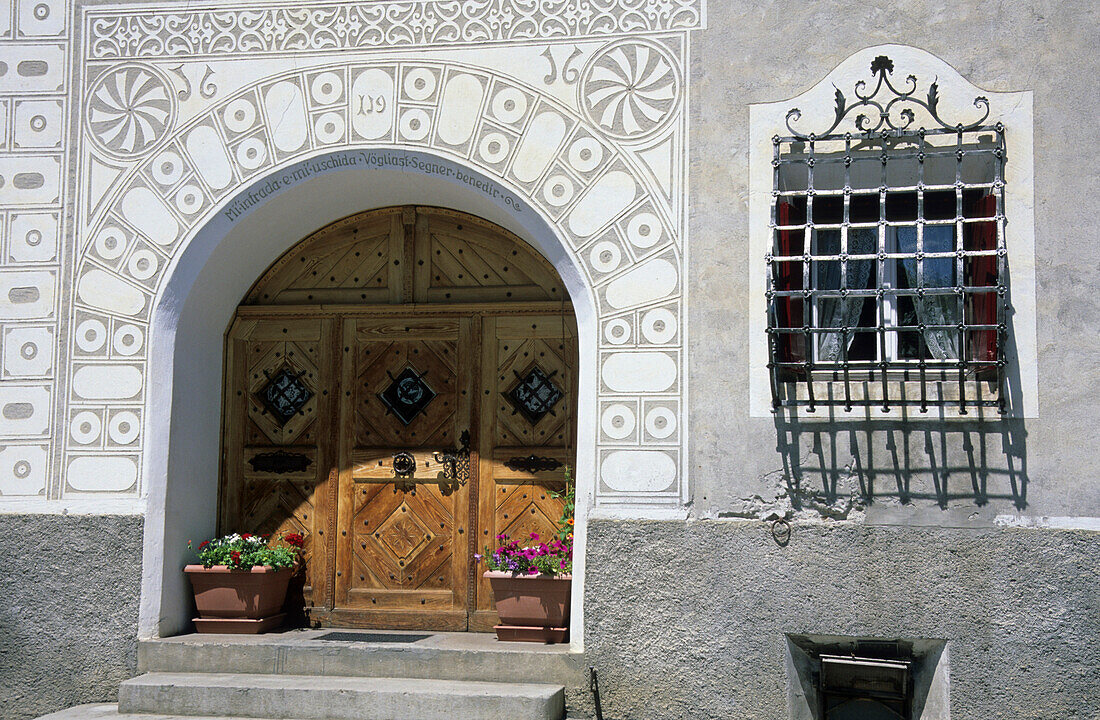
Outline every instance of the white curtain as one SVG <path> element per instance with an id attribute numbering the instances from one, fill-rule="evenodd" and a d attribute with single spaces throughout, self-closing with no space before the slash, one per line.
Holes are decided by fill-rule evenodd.
<path id="1" fill-rule="evenodd" d="M 817 327 L 824 328 L 857 327 L 867 298 L 850 296 L 846 298 L 823 298 L 818 301 Z M 856 334 L 849 331 L 845 343 L 844 332 L 820 334 L 818 340 L 818 359 L 823 362 L 838 362 L 844 357 L 843 353 L 851 346 Z M 877 230 L 873 228 L 848 229 L 847 254 L 874 254 L 877 249 Z M 847 263 L 846 284 L 847 289 L 867 289 L 874 259 L 853 260 L 849 259 Z M 817 273 L 817 289 L 822 290 L 836 290 L 841 288 L 841 264 L 839 260 L 819 262 Z M 838 255 L 841 251 L 840 230 L 818 231 L 816 255 Z"/>
<path id="2" fill-rule="evenodd" d="M 926 325 L 956 325 L 960 322 L 958 300 L 954 294 L 944 295 L 927 295 L 922 299 L 914 298 L 919 321 Z M 953 288 L 955 284 L 955 257 L 926 258 L 922 259 L 924 288 Z M 924 340 L 932 357 L 942 360 L 959 358 L 959 337 L 956 329 L 929 328 L 924 331 Z M 950 226 L 925 226 L 923 236 L 923 253 L 938 252 L 955 252 L 954 228 Z M 917 253 L 917 227 L 901 227 L 896 230 L 898 253 Z M 918 283 L 917 272 L 918 261 L 914 258 L 900 260 L 910 288 L 916 288 Z"/>

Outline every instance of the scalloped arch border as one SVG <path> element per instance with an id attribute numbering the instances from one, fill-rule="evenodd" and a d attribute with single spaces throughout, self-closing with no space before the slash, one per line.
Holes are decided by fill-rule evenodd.
<path id="1" fill-rule="evenodd" d="M 78 319 L 92 315 L 138 327 L 150 339 L 158 330 L 152 323 L 168 275 L 197 233 L 220 216 L 232 222 L 250 211 L 240 204 L 258 185 L 324 157 L 359 155 L 358 167 L 395 168 L 456 178 L 465 167 L 473 173 L 465 182 L 476 187 L 475 175 L 485 175 L 500 185 L 483 189 L 516 212 L 529 205 L 560 239 L 561 250 L 593 299 L 598 329 L 596 418 L 581 419 L 597 425 L 595 503 L 677 506 L 688 493 L 684 483 L 683 376 L 684 264 L 681 238 L 661 195 L 617 142 L 555 99 L 493 70 L 451 62 L 416 62 L 388 59 L 295 70 L 266 77 L 228 96 L 161 140 L 152 153 L 118 182 L 76 259 L 74 301 L 68 315 L 66 335 L 75 349 Z M 66 417 L 90 402 L 74 390 L 86 385 L 80 374 L 93 375 L 105 386 L 141 387 L 130 402 L 148 415 L 152 410 L 145 382 L 150 363 L 106 350 L 106 357 L 85 358 L 71 352 L 64 374 L 69 380 Z M 391 118 L 382 137 L 355 136 L 351 91 L 357 79 L 370 70 L 391 76 Z M 651 444 L 641 431 L 626 439 L 606 434 L 598 417 L 625 406 L 640 416 L 655 413 L 676 419 L 675 427 Z M 85 474 L 111 456 L 118 463 L 118 447 L 100 454 L 73 448 L 67 439 L 63 470 L 69 488 L 74 460 Z M 279 134 L 288 131 L 267 117 L 274 89 L 303 121 L 289 129 L 302 133 L 301 143 Z M 310 81 L 323 72 L 334 72 L 343 79 L 342 101 L 318 106 Z M 448 104 L 447 88 L 456 77 L 482 90 L 475 112 Z M 250 102 L 258 119 L 236 133 L 224 116 L 232 103 Z M 413 69 L 438 83 L 430 93 L 410 97 L 402 85 Z M 439 129 L 459 121 L 471 123 L 469 133 L 452 145 L 443 140 Z M 268 153 L 263 162 L 249 168 L 237 154 L 245 142 Z M 503 92 L 524 106 L 523 113 L 501 113 L 492 101 Z M 344 123 L 342 140 L 326 144 L 323 123 L 335 119 Z M 146 432 L 131 445 L 132 460 L 141 468 Z M 647 311 L 660 312 L 660 327 L 673 326 L 671 332 L 652 333 Z M 194 153 L 188 143 L 200 134 L 207 147 Z M 420 154 L 441 158 L 438 166 L 412 159 Z M 412 119 L 428 123 L 427 131 L 413 130 Z M 143 494 L 142 478 L 137 476 L 136 491 Z M 488 137 L 499 145 L 489 154 Z M 628 343 L 620 340 L 625 321 Z"/>

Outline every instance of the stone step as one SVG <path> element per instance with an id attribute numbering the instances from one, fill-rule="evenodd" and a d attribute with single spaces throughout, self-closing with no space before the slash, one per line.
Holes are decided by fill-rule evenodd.
<path id="1" fill-rule="evenodd" d="M 221 715 L 215 716 L 187 716 L 175 714 L 170 715 L 141 713 L 137 714 L 123 714 L 118 711 L 117 703 L 95 703 L 72 707 L 67 709 L 37 718 L 37 720 L 266 720 L 257 718 L 244 718 Z M 585 716 L 567 715 L 566 720 L 590 720 Z M 281 720 L 301 720 L 296 718 L 285 718 Z"/>
<path id="2" fill-rule="evenodd" d="M 451 720 L 458 717 L 467 720 L 561 720 L 564 714 L 564 689 L 561 685 L 383 677 L 361 677 L 276 674 L 150 672 L 122 683 L 119 693 L 118 712 L 194 716 L 312 720 Z"/>
<path id="3" fill-rule="evenodd" d="M 414 643 L 335 642 L 316 639 L 325 631 L 308 630 L 257 636 L 192 635 L 163 639 L 140 641 L 138 649 L 138 668 L 140 672 L 203 672 L 308 675 L 358 677 L 393 677 L 500 682 L 542 682 L 562 685 L 573 691 L 587 689 L 587 680 L 583 653 L 568 652 L 568 646 L 546 646 L 527 643 L 500 643 L 490 635 L 466 633 L 439 633 Z"/>
<path id="4" fill-rule="evenodd" d="M 266 720 L 268 719 L 232 717 L 224 715 L 208 716 L 181 715 L 177 714 L 119 713 L 117 703 L 95 703 L 76 706 L 40 717 L 35 720 Z M 301 720 L 296 718 L 284 718 L 280 720 Z"/>

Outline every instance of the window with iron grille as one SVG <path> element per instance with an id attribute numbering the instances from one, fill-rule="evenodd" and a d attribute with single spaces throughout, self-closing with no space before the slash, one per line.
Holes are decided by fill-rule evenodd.
<path id="1" fill-rule="evenodd" d="M 892 82 L 893 61 L 881 55 L 871 65 L 874 89 L 858 81 L 851 103 L 838 88 L 832 126 L 819 134 L 797 132 L 801 114 L 796 108 L 787 112 L 787 135 L 773 137 L 772 244 L 767 260 L 769 360 L 773 407 L 815 406 L 918 406 L 956 405 L 961 415 L 973 407 L 1004 408 L 1007 271 L 1004 219 L 1005 127 L 987 123 L 989 101 L 978 96 L 973 105 L 986 113 L 976 123 L 949 125 L 938 117 L 938 88 L 934 81 L 924 95 L 917 95 L 918 80 L 910 74 L 899 91 Z M 854 129 L 837 131 L 846 118 L 854 118 Z"/>

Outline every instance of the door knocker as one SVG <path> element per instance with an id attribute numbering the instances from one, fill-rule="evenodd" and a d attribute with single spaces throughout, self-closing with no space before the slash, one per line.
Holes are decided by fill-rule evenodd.
<path id="1" fill-rule="evenodd" d="M 408 452 L 399 452 L 394 454 L 392 462 L 392 467 L 395 477 L 400 478 L 410 478 L 414 475 L 416 468 L 416 461 L 413 455 Z"/>

